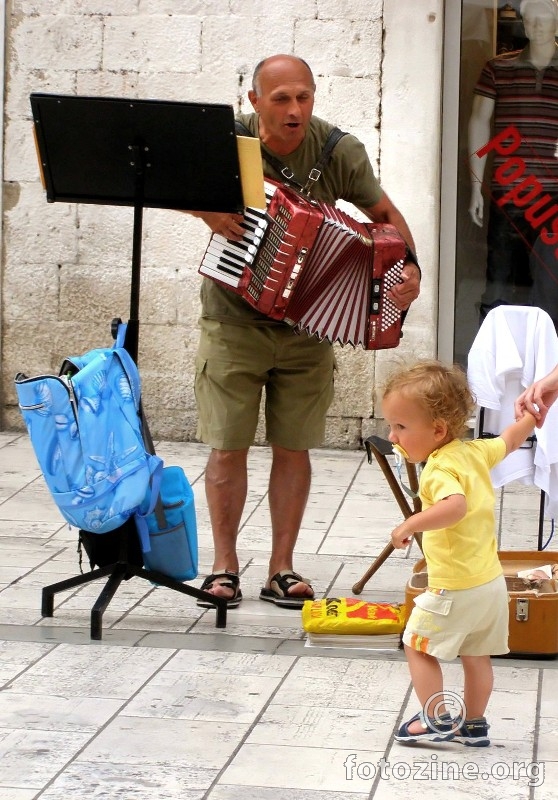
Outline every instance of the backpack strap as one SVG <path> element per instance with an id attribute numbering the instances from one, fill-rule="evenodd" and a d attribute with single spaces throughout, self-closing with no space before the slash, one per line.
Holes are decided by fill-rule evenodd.
<path id="1" fill-rule="evenodd" d="M 124 347 L 114 347 L 107 350 L 107 356 L 114 354 L 118 359 L 127 376 L 131 389 L 136 411 L 139 411 L 141 400 L 141 380 L 136 362 Z"/>
<path id="2" fill-rule="evenodd" d="M 309 195 L 313 186 L 319 179 L 324 169 L 330 161 L 334 148 L 339 140 L 347 134 L 335 126 L 330 132 L 318 160 L 310 172 L 304 186 L 295 179 L 293 171 L 274 156 L 266 152 L 262 147 L 262 156 L 278 173 L 282 175 L 286 182 L 293 185 L 300 191 Z M 237 135 L 248 136 L 254 138 L 249 129 L 242 122 L 235 120 L 235 128 Z"/>

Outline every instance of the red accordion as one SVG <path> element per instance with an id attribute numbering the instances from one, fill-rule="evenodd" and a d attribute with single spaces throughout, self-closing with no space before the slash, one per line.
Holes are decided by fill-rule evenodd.
<path id="1" fill-rule="evenodd" d="M 392 348 L 399 344 L 401 328 L 401 312 L 387 296 L 388 290 L 401 280 L 401 271 L 408 251 L 404 240 L 393 225 L 357 221 L 336 207 L 311 200 L 282 185 L 265 180 L 267 211 L 246 208 L 244 218 L 245 236 L 241 242 L 228 240 L 217 234 L 212 235 L 198 272 L 239 294 L 252 306 L 272 319 L 285 321 L 297 330 L 342 344 L 361 345 L 367 350 Z"/>

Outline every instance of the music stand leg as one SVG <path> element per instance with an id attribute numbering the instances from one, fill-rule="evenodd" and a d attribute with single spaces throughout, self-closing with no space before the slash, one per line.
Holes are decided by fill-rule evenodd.
<path id="1" fill-rule="evenodd" d="M 58 592 L 74 588 L 110 574 L 114 565 L 99 568 L 83 574 L 55 583 L 43 588 L 42 593 L 41 615 L 44 617 L 53 617 L 54 613 L 54 595 Z"/>
<path id="2" fill-rule="evenodd" d="M 161 585 L 173 590 L 202 600 L 208 601 L 216 608 L 216 628 L 225 628 L 227 615 L 227 600 L 200 589 L 178 581 L 154 570 L 132 568 L 132 573 L 138 577 L 157 585 Z"/>
<path id="3" fill-rule="evenodd" d="M 95 640 L 102 640 L 102 619 L 104 612 L 121 583 L 127 573 L 127 565 L 119 562 L 115 566 L 108 580 L 91 610 L 91 638 Z"/>

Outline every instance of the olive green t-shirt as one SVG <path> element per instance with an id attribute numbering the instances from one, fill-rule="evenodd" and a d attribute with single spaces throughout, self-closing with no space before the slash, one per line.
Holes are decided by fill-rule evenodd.
<path id="1" fill-rule="evenodd" d="M 314 199 L 333 205 L 339 199 L 349 202 L 358 208 L 364 209 L 373 206 L 381 199 L 383 192 L 376 178 L 364 146 L 354 135 L 346 134 L 336 144 L 331 159 L 319 179 L 312 187 L 311 195 Z M 238 295 L 208 278 L 204 278 L 201 286 L 202 317 L 237 324 L 277 325 L 282 324 L 270 319 L 253 308 Z M 311 170 L 317 162 L 333 125 L 313 116 L 303 141 L 293 153 L 285 156 L 275 156 L 283 164 L 291 169 L 297 182 L 304 185 Z M 237 119 L 245 125 L 254 136 L 258 136 L 258 114 L 239 114 Z M 263 158 L 264 175 L 273 179 L 282 180 L 281 175 Z"/>

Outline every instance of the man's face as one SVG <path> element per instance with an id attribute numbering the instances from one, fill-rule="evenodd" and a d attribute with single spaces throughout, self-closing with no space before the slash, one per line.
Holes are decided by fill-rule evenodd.
<path id="1" fill-rule="evenodd" d="M 547 6 L 534 0 L 524 8 L 523 20 L 526 36 L 532 42 L 540 45 L 554 41 L 558 29 L 557 18 Z"/>
<path id="2" fill-rule="evenodd" d="M 296 59 L 286 58 L 271 58 L 262 68 L 258 77 L 258 92 L 250 91 L 249 98 L 255 110 L 260 115 L 260 138 L 270 149 L 280 154 L 286 155 L 296 150 L 303 140 L 312 114 L 314 103 L 314 89 L 312 77 L 305 65 Z"/>

